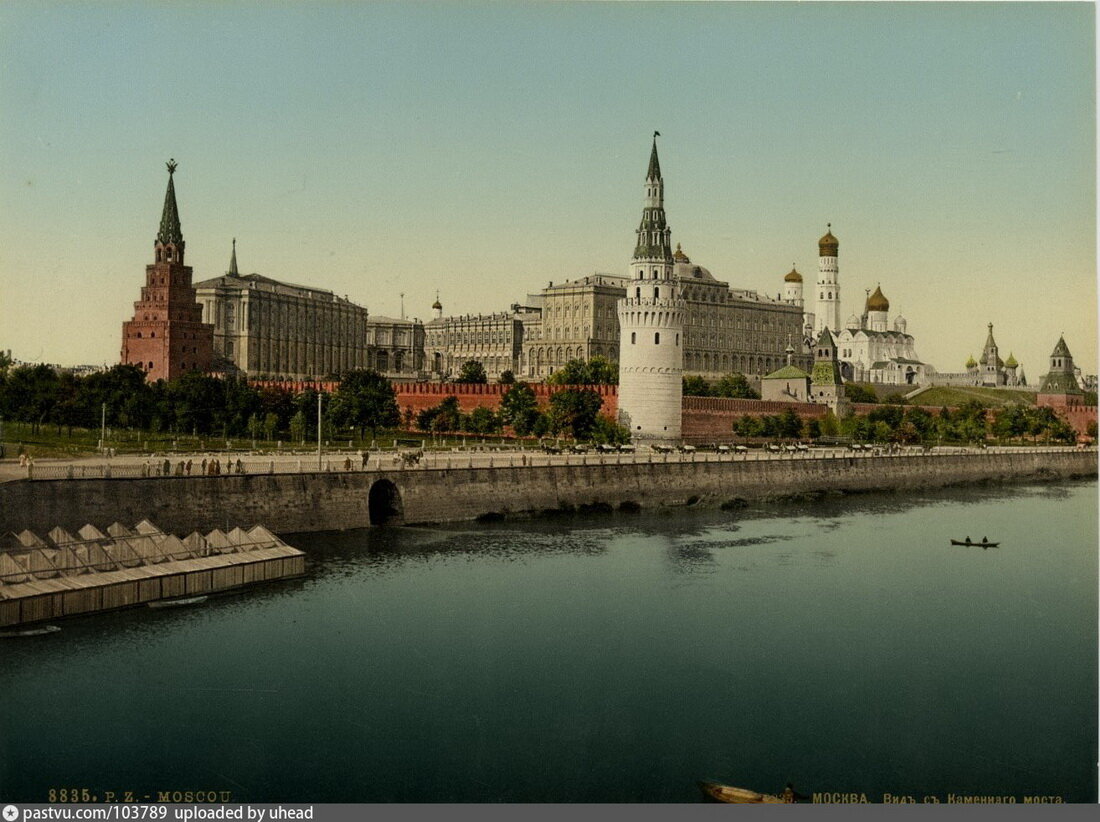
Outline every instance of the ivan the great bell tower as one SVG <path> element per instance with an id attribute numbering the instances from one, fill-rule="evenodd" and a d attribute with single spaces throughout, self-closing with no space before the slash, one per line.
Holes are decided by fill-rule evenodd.
<path id="1" fill-rule="evenodd" d="M 213 352 L 213 325 L 202 323 L 202 310 L 192 286 L 192 268 L 184 265 L 185 243 L 183 239 L 175 196 L 173 177 L 177 164 L 172 159 L 167 164 L 169 178 L 159 230 L 154 244 L 155 262 L 146 266 L 146 282 L 139 301 L 134 303 L 134 319 L 124 322 L 121 356 L 121 363 L 138 365 L 145 371 L 147 381 L 174 379 L 189 371 L 208 372 L 211 367 Z"/>

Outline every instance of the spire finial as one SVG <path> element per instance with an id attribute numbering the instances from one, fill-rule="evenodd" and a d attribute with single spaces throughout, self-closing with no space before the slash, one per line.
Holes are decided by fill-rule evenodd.
<path id="1" fill-rule="evenodd" d="M 178 166 L 178 163 L 172 157 L 166 164 L 169 175 L 173 175 L 174 172 Z"/>
<path id="2" fill-rule="evenodd" d="M 239 276 L 235 247 L 236 242 L 235 237 L 232 240 L 232 252 L 229 271 L 228 273 L 233 276 Z"/>

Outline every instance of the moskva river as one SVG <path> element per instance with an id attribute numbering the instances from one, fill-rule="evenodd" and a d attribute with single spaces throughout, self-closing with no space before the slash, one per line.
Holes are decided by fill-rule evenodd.
<path id="1" fill-rule="evenodd" d="M 1076 802 L 1097 800 L 1097 484 L 1091 482 L 840 497 L 735 510 L 601 515 L 434 528 L 380 529 L 287 537 L 310 555 L 307 577 L 182 608 L 128 611 L 63 622 L 60 634 L 0 640 L 0 799 L 42 802 L 61 787 L 155 798 L 159 791 L 229 791 L 233 801 L 362 801 L 701 802 L 698 779 L 777 792 L 787 783 L 818 798 L 953 797 L 1056 797 Z M 1001 540 L 999 549 L 951 547 L 950 538 Z"/>

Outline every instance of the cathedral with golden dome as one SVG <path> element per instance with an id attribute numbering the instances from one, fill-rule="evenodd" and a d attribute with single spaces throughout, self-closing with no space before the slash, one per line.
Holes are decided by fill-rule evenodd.
<path id="1" fill-rule="evenodd" d="M 890 305 L 879 284 L 872 293 L 867 294 L 863 314 L 850 316 L 842 329 L 835 335 L 842 374 L 846 380 L 857 382 L 904 385 L 921 385 L 930 382 L 935 369 L 921 361 L 915 350 L 915 338 L 907 332 L 907 322 L 901 314 L 895 315 L 892 324 L 889 319 Z"/>

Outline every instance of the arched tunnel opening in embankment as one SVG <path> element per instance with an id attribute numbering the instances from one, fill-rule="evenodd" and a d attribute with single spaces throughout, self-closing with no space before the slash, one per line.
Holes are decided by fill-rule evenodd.
<path id="1" fill-rule="evenodd" d="M 369 520 L 371 526 L 399 524 L 403 521 L 403 511 L 400 491 L 394 483 L 387 479 L 381 479 L 374 482 L 370 487 L 368 500 Z"/>

